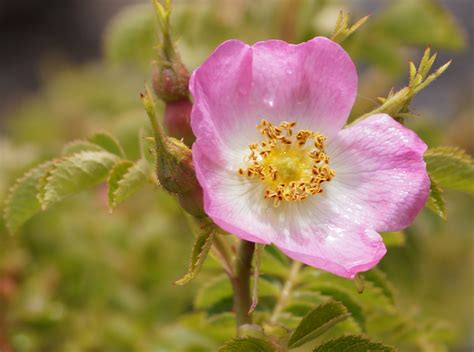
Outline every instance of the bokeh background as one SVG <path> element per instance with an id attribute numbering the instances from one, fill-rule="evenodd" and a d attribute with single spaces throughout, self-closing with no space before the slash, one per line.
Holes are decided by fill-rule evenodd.
<path id="1" fill-rule="evenodd" d="M 108 212 L 103 187 L 76 196 L 35 217 L 15 236 L 9 235 L 0 219 L 0 351 L 212 351 L 221 337 L 218 332 L 198 332 L 188 327 L 198 282 L 184 288 L 173 286 L 172 282 L 185 271 L 193 238 L 174 199 L 150 185 L 112 213 Z M 31 166 L 59 154 L 63 145 L 102 129 L 110 131 L 120 139 L 130 159 L 139 156 L 138 133 L 146 124 L 139 97 L 144 81 L 150 80 L 151 62 L 155 57 L 156 27 L 150 2 L 135 0 L 32 0 L 25 1 L 1 0 L 0 8 L 0 200 L 4 198 L 13 181 Z M 236 37 L 249 43 L 268 38 L 278 38 L 297 43 L 318 35 L 330 36 L 339 10 L 351 11 L 355 18 L 371 13 L 370 21 L 344 44 L 356 62 L 360 76 L 359 95 L 352 115 L 356 116 L 376 106 L 375 97 L 386 95 L 392 86 L 399 87 L 406 82 L 408 60 L 418 60 L 427 45 L 439 53 L 439 65 L 452 58 L 454 62 L 443 76 L 415 98 L 412 107 L 420 117 L 407 122 L 430 146 L 455 145 L 474 153 L 474 66 L 474 3 L 470 0 L 339 1 L 335 0 L 199 0 L 175 2 L 172 20 L 175 35 L 184 62 L 193 70 L 223 40 Z M 446 191 L 448 221 L 444 222 L 426 209 L 406 232 L 406 240 L 391 249 L 380 265 L 395 286 L 400 307 L 410 317 L 418 317 L 431 327 L 430 343 L 408 342 L 401 351 L 471 351 L 474 345 L 474 204 L 472 196 Z M 410 332 L 401 327 L 397 339 L 410 342 Z"/>

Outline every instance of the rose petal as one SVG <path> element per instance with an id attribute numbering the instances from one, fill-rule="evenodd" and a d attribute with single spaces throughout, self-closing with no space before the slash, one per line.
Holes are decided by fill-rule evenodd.
<path id="1" fill-rule="evenodd" d="M 344 218 L 372 229 L 379 232 L 388 231 L 398 231 L 408 226 L 423 207 L 429 194 L 430 183 L 423 156 L 427 148 L 426 144 L 412 131 L 406 128 L 385 114 L 377 114 L 369 117 L 352 127 L 343 130 L 327 145 L 327 151 L 331 159 L 330 166 L 336 170 L 336 177 L 330 182 L 325 185 L 325 195 L 321 202 L 317 203 L 317 207 L 324 208 L 331 207 L 333 212 Z"/>
<path id="2" fill-rule="evenodd" d="M 357 86 L 357 76 L 354 64 L 344 50 L 337 44 L 324 37 L 318 37 L 307 42 L 295 45 L 276 40 L 270 40 L 257 43 L 251 47 L 235 40 L 225 42 L 194 72 L 189 86 L 194 97 L 194 105 L 191 120 L 194 133 L 201 148 L 205 148 L 217 158 L 225 158 L 224 154 L 238 152 L 240 156 L 250 143 L 254 143 L 261 139 L 255 126 L 264 118 L 277 124 L 284 120 L 298 121 L 297 129 L 305 128 L 321 132 L 328 136 L 334 135 L 345 123 L 355 98 Z"/>
<path id="3" fill-rule="evenodd" d="M 351 278 L 358 272 L 367 270 L 376 265 L 385 253 L 384 243 L 377 233 L 338 216 L 329 208 L 323 211 L 314 205 L 318 202 L 319 195 L 302 202 L 284 202 L 275 209 L 271 200 L 264 199 L 264 185 L 258 180 L 241 177 L 218 165 L 211 157 L 195 147 L 192 152 L 195 163 L 201 165 L 197 173 L 198 179 L 204 190 L 204 205 L 206 213 L 222 228 L 246 240 L 259 243 L 273 243 L 289 256 L 305 263 L 341 276 Z"/>

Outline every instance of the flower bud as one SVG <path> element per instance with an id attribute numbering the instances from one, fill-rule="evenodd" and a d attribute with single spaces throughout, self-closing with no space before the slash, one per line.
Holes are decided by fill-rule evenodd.
<path id="1" fill-rule="evenodd" d="M 192 131 L 190 124 L 190 118 L 192 107 L 192 103 L 188 99 L 179 101 L 167 103 L 165 107 L 164 119 L 164 123 L 166 130 L 169 135 L 178 139 L 182 139 L 186 145 L 190 146 L 195 141 L 195 137 Z"/>
<path id="2" fill-rule="evenodd" d="M 192 162 L 192 154 L 190 149 L 180 141 L 171 137 L 165 138 L 164 145 L 164 150 L 157 150 L 157 175 L 161 184 L 168 192 L 182 194 L 194 189 L 200 187 L 195 175 L 195 171 Z"/>
<path id="3" fill-rule="evenodd" d="M 189 100 L 189 91 L 188 87 L 189 81 L 189 73 L 177 54 L 173 57 L 172 62 L 164 61 L 162 63 L 154 65 L 153 74 L 153 88 L 157 97 L 167 103 L 182 100 Z"/>
<path id="4" fill-rule="evenodd" d="M 190 214 L 198 218 L 202 218 L 206 216 L 203 205 L 203 192 L 201 187 L 196 187 L 196 188 L 185 193 L 178 194 L 177 197 L 180 204 L 185 211 Z"/>
<path id="5" fill-rule="evenodd" d="M 187 145 L 191 145 L 195 139 L 190 126 L 190 117 L 192 106 L 189 96 L 189 90 L 188 86 L 190 78 L 189 72 L 182 62 L 176 47 L 172 40 L 170 24 L 171 5 L 171 1 L 167 0 L 162 4 L 159 0 L 154 0 L 153 2 L 161 31 L 160 42 L 157 52 L 157 59 L 153 65 L 153 77 L 152 82 L 155 95 L 166 104 L 165 109 L 165 126 L 168 134 L 173 137 L 183 140 Z"/>
<path id="6" fill-rule="evenodd" d="M 202 189 L 196 178 L 194 167 L 192 161 L 192 154 L 190 149 L 181 142 L 173 138 L 168 138 L 167 143 L 167 149 L 171 157 L 157 155 L 158 164 L 157 165 L 157 177 L 164 188 L 170 192 L 177 194 L 178 200 L 183 209 L 195 217 L 202 217 L 206 215 L 203 209 L 203 196 Z"/>

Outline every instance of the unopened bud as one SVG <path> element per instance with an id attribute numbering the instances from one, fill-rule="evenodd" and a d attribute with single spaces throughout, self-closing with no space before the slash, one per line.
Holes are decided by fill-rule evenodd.
<path id="1" fill-rule="evenodd" d="M 164 62 L 155 64 L 153 71 L 153 88 L 157 97 L 167 103 L 177 101 L 189 99 L 189 91 L 188 87 L 190 75 L 188 71 L 177 55 L 172 60 L 172 62 Z"/>
<path id="2" fill-rule="evenodd" d="M 179 101 L 167 103 L 165 107 L 164 119 L 164 123 L 166 130 L 169 135 L 178 139 L 182 139 L 186 145 L 190 146 L 195 141 L 195 137 L 191 128 L 190 121 L 191 112 L 192 108 L 192 103 L 188 99 Z"/>
<path id="3" fill-rule="evenodd" d="M 195 171 L 192 161 L 192 154 L 190 149 L 180 141 L 170 137 L 165 139 L 165 150 L 157 150 L 157 176 L 162 186 L 168 191 L 174 193 L 185 193 L 194 189 L 200 187 L 195 175 Z"/>
<path id="4" fill-rule="evenodd" d="M 204 212 L 203 199 L 203 192 L 201 187 L 196 187 L 196 188 L 185 193 L 182 193 L 177 195 L 179 203 L 186 212 L 198 218 L 206 217 L 206 213 Z"/>
<path id="5" fill-rule="evenodd" d="M 203 209 L 203 194 L 202 189 L 196 178 L 194 167 L 192 161 L 192 154 L 190 149 L 186 147 L 183 143 L 173 138 L 168 138 L 168 152 L 173 156 L 174 162 L 170 163 L 169 161 L 160 165 L 159 160 L 157 167 L 157 175 L 160 182 L 164 188 L 170 192 L 177 194 L 178 201 L 185 211 L 196 217 L 202 217 L 206 215 Z M 161 156 L 157 155 L 158 161 Z"/>

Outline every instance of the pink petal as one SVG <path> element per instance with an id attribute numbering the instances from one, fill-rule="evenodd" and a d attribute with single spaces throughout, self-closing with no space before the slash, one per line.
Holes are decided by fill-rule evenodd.
<path id="1" fill-rule="evenodd" d="M 332 273 L 347 278 L 354 278 L 357 273 L 368 270 L 374 267 L 386 253 L 386 249 L 382 239 L 378 233 L 372 230 L 354 227 L 350 229 L 343 229 L 335 227 L 316 226 L 313 231 L 313 239 L 302 244 L 297 242 L 293 242 L 287 247 L 282 247 L 276 244 L 285 254 L 294 259 L 309 265 Z"/>
<path id="2" fill-rule="evenodd" d="M 346 121 L 356 97 L 357 85 L 357 73 L 353 62 L 344 50 L 337 44 L 324 37 L 317 37 L 309 41 L 296 45 L 277 40 L 270 40 L 257 43 L 253 46 L 253 88 L 251 96 L 251 105 L 253 110 L 259 112 L 259 117 L 263 116 L 273 122 L 279 122 L 283 120 L 298 121 L 298 128 L 306 128 L 321 132 L 328 136 L 335 134 L 342 128 Z"/>
<path id="3" fill-rule="evenodd" d="M 231 150 L 239 149 L 257 141 L 260 137 L 255 127 L 264 118 L 278 124 L 283 120 L 298 121 L 298 128 L 306 128 L 321 132 L 327 135 L 334 135 L 344 125 L 355 99 L 357 84 L 357 76 L 354 64 L 344 50 L 337 44 L 326 38 L 319 37 L 304 43 L 295 45 L 276 40 L 263 41 L 250 46 L 235 40 L 224 42 L 193 74 L 189 87 L 194 97 L 194 106 L 191 121 L 194 133 L 197 137 L 197 143 L 206 148 L 218 158 L 224 158 L 222 153 Z"/>
<path id="4" fill-rule="evenodd" d="M 340 131 L 337 137 L 330 141 L 327 150 L 331 158 L 330 166 L 336 170 L 336 177 L 326 185 L 324 201 L 320 202 L 317 206 L 323 208 L 331 207 L 333 212 L 339 217 L 356 223 L 379 232 L 401 230 L 409 225 L 423 207 L 427 199 L 430 186 L 423 155 L 427 148 L 426 144 L 412 131 L 406 128 L 385 114 L 377 114 L 369 117 L 352 127 Z"/>
<path id="5" fill-rule="evenodd" d="M 243 178 L 221 166 L 207 154 L 202 152 L 200 148 L 195 146 L 193 150 L 194 163 L 200 166 L 197 170 L 198 179 L 204 190 L 204 204 L 206 213 L 222 228 L 246 240 L 259 243 L 273 243 L 289 256 L 305 263 L 347 278 L 352 278 L 358 272 L 367 270 L 376 265 L 385 253 L 384 243 L 377 233 L 339 217 L 328 208 L 326 212 L 321 212 L 314 204 L 318 202 L 317 197 L 312 197 L 314 201 L 292 202 L 284 202 L 277 208 L 273 207 L 272 202 L 263 198 L 264 186 L 258 180 Z"/>

